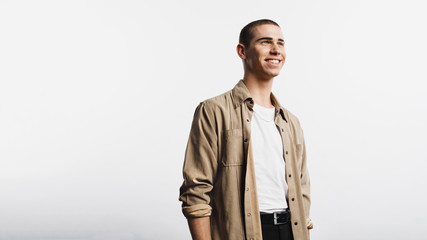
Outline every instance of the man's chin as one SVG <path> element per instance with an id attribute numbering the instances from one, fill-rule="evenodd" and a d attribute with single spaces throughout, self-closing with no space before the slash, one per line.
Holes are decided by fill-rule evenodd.
<path id="1" fill-rule="evenodd" d="M 280 74 L 280 71 L 267 71 L 269 72 L 265 72 L 262 74 L 258 74 L 258 78 L 261 80 L 269 81 L 270 80 L 274 78 Z"/>
<path id="2" fill-rule="evenodd" d="M 275 77 L 279 75 L 281 71 L 281 67 L 280 69 L 278 68 L 274 69 L 268 69 L 270 70 L 265 73 L 272 77 Z"/>
<path id="3" fill-rule="evenodd" d="M 273 78 L 279 75 L 280 73 L 280 71 L 276 71 L 278 72 L 275 71 L 274 72 L 270 72 L 269 75 L 270 78 Z"/>

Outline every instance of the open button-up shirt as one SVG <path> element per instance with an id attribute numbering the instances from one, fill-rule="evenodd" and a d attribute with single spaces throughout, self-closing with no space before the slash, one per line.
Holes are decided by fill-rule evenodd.
<path id="1" fill-rule="evenodd" d="M 261 225 L 258 204 L 254 165 L 251 146 L 251 123 L 254 102 L 242 79 L 233 89 L 223 94 L 200 103 L 195 112 L 185 155 L 183 171 L 184 181 L 180 189 L 180 201 L 182 201 L 182 211 L 187 218 L 210 216 L 212 240 L 236 240 L 240 239 L 257 240 L 262 240 Z M 275 123 L 281 135 L 283 146 L 283 156 L 286 163 L 285 171 L 287 179 L 289 200 L 288 205 L 291 211 L 291 223 L 295 240 L 304 240 L 309 238 L 307 228 L 313 228 L 309 217 L 310 203 L 310 182 L 306 162 L 306 154 L 303 133 L 297 118 L 279 104 L 272 93 L 271 99 L 275 109 Z"/>

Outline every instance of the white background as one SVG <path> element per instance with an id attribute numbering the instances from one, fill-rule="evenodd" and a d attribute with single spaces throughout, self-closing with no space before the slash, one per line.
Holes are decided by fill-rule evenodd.
<path id="1" fill-rule="evenodd" d="M 182 180 L 181 171 L 186 143 L 194 110 L 200 101 L 231 89 L 243 75 L 242 64 L 235 51 L 240 29 L 252 20 L 269 17 L 281 24 L 286 41 L 287 59 L 281 75 L 276 78 L 273 91 L 283 105 L 299 117 L 305 132 L 312 186 L 312 217 L 315 227 L 311 232 L 312 239 L 427 239 L 426 222 L 427 117 L 426 61 L 427 43 L 425 5 L 420 1 L 341 1 L 337 0 L 309 1 L 57 1 L 0 1 L 0 239 L 78 240 L 189 239 L 190 235 L 178 201 L 178 189 Z"/>

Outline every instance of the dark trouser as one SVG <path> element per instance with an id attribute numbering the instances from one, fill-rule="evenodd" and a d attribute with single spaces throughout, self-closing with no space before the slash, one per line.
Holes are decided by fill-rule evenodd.
<path id="1" fill-rule="evenodd" d="M 274 222 L 274 218 L 273 214 L 261 214 L 262 233 L 263 239 L 264 240 L 293 240 L 292 226 L 291 225 L 290 217 L 289 215 L 289 220 L 284 220 L 284 222 L 283 219 L 278 220 L 279 224 L 275 223 Z"/>

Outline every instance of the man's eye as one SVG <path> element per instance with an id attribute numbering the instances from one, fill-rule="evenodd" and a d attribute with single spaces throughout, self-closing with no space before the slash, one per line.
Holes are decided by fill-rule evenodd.
<path id="1" fill-rule="evenodd" d="M 260 42 L 265 45 L 265 44 L 269 44 L 269 41 L 265 40 L 265 41 Z"/>

